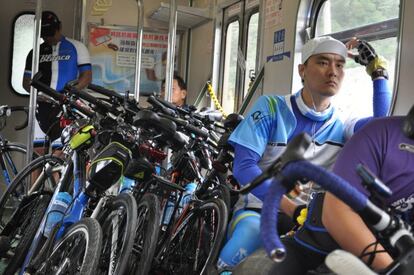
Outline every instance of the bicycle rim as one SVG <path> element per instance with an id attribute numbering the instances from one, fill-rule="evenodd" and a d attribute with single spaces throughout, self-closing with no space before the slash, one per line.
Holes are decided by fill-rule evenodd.
<path id="1" fill-rule="evenodd" d="M 147 275 L 151 267 L 152 261 L 155 251 L 159 233 L 160 217 L 160 203 L 159 199 L 155 194 L 147 193 L 141 199 L 138 205 L 137 222 L 136 232 L 132 254 L 130 258 L 130 268 L 132 274 Z"/>
<path id="2" fill-rule="evenodd" d="M 95 274 L 98 265 L 102 243 L 102 230 L 97 220 L 89 218 L 85 218 L 76 223 L 71 226 L 59 242 L 55 246 L 51 254 L 41 268 L 38 273 L 43 274 L 64 274 L 70 275 L 77 274 L 84 275 Z"/>
<path id="3" fill-rule="evenodd" d="M 162 265 L 164 270 L 170 273 L 179 274 L 206 274 L 209 268 L 214 268 L 222 244 L 227 223 L 227 209 L 223 201 L 219 199 L 216 199 L 204 202 L 190 211 L 188 215 L 178 227 L 172 240 L 164 255 L 166 256 Z"/>
<path id="4" fill-rule="evenodd" d="M 23 168 L 23 170 L 19 172 L 0 200 L 0 231 L 3 230 L 4 226 L 8 223 L 13 216 L 23 200 L 26 197 L 37 192 L 44 191 L 45 186 L 52 186 L 56 182 L 55 175 L 60 176 L 56 173 L 52 174 L 53 178 L 46 176 L 36 181 L 32 177 L 35 171 L 42 171 L 48 162 L 54 169 L 58 169 L 63 164 L 63 160 L 54 156 L 48 155 L 46 156 L 37 158 Z M 30 194 L 28 190 L 35 181 L 37 188 L 31 190 Z M 53 191 L 53 189 L 48 191 Z"/>
<path id="5" fill-rule="evenodd" d="M 26 148 L 24 145 L 15 143 L 7 143 L 2 149 L 0 153 L 0 157 L 3 164 L 4 168 L 2 166 L 2 175 L 0 175 L 0 187 L 1 185 L 0 193 L 3 194 L 4 192 L 11 183 L 11 182 L 16 176 L 18 172 L 22 170 L 25 164 L 26 156 Z"/>
<path id="6" fill-rule="evenodd" d="M 98 218 L 102 228 L 103 236 L 101 256 L 99 261 L 98 274 L 123 274 L 127 268 L 128 262 L 128 257 L 132 250 L 133 242 L 130 241 L 134 239 L 136 224 L 137 226 L 137 206 L 134 197 L 126 192 L 116 197 L 106 205 L 104 210 L 101 213 Z"/>

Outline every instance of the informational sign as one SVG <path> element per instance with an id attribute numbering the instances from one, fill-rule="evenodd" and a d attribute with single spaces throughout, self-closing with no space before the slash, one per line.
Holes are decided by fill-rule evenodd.
<path id="1" fill-rule="evenodd" d="M 290 58 L 291 53 L 290 52 L 290 51 L 285 52 L 285 40 L 286 30 L 282 29 L 275 32 L 274 31 L 273 46 L 273 54 L 270 56 L 268 56 L 266 61 L 269 62 L 269 61 L 273 62 L 282 60 L 284 56 Z"/>
<path id="2" fill-rule="evenodd" d="M 122 27 L 100 26 L 90 25 L 89 30 L 89 50 L 91 57 L 93 77 L 92 83 L 123 93 L 128 90 L 133 95 L 135 84 L 135 74 L 136 46 L 137 32 L 131 27 Z M 168 33 L 161 33 L 144 31 L 142 41 L 140 92 L 141 95 L 147 95 L 160 92 L 162 79 L 163 81 L 165 77 L 168 42 Z M 180 45 L 177 41 L 176 45 Z"/>

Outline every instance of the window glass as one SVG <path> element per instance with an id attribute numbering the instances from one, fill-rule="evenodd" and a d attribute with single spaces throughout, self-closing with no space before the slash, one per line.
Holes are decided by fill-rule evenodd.
<path id="1" fill-rule="evenodd" d="M 347 31 L 347 37 L 349 37 L 349 33 L 358 37 L 358 33 L 362 33 L 371 37 L 379 37 L 369 42 L 374 48 L 378 54 L 384 56 L 388 62 L 389 84 L 391 91 L 393 87 L 395 75 L 395 67 L 398 47 L 397 34 L 397 30 L 392 31 L 388 25 L 380 22 L 392 20 L 398 20 L 399 12 L 399 0 L 331 0 L 325 1 L 318 16 L 316 27 L 316 36 L 326 35 L 337 33 L 337 37 L 340 32 Z M 333 101 L 335 105 L 341 112 L 341 116 L 346 117 L 351 115 L 361 117 L 372 115 L 372 100 L 373 84 L 370 78 L 365 71 L 365 67 L 348 58 L 345 68 L 345 77 L 340 91 Z M 387 32 L 385 38 L 380 32 Z"/>
<path id="2" fill-rule="evenodd" d="M 223 91 L 222 106 L 227 113 L 231 113 L 234 112 L 235 95 L 237 67 L 238 48 L 239 32 L 239 21 L 234 21 L 228 25 L 226 34 L 224 74 L 223 81 Z"/>
<path id="3" fill-rule="evenodd" d="M 259 15 L 258 13 L 254 13 L 249 19 L 248 30 L 247 45 L 246 64 L 245 81 L 243 98 L 247 95 L 249 88 L 250 80 L 251 82 L 250 77 L 255 73 L 256 59 L 257 40 L 258 30 L 258 23 Z"/>
<path id="4" fill-rule="evenodd" d="M 316 27 L 316 36 L 320 36 L 326 34 L 338 32 L 391 19 L 398 18 L 399 16 L 399 0 L 328 0 L 322 5 Z"/>
<path id="5" fill-rule="evenodd" d="M 13 49 L 12 66 L 11 83 L 13 88 L 17 93 L 27 95 L 28 93 L 23 89 L 22 83 L 27 54 L 29 53 L 33 46 L 34 24 L 34 14 L 23 14 L 16 19 L 14 27 L 13 38 Z"/>

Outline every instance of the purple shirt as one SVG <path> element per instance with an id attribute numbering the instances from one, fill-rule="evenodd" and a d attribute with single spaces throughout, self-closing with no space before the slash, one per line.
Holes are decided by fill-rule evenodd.
<path id="1" fill-rule="evenodd" d="M 400 144 L 409 144 L 414 146 L 414 141 L 404 136 L 402 129 L 402 124 L 405 117 L 389 117 L 376 119 L 369 123 L 356 133 L 346 144 L 338 157 L 334 167 L 334 172 L 348 181 L 359 190 L 368 195 L 367 191 L 362 185 L 361 180 L 356 171 L 356 166 L 360 163 L 364 164 L 393 191 L 392 197 L 386 199 L 386 203 L 393 206 L 398 210 L 404 212 L 413 210 L 414 202 L 414 153 L 412 153 L 400 148 Z"/>

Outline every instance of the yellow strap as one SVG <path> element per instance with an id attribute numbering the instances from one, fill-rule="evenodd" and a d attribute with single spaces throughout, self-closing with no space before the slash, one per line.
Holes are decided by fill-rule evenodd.
<path id="1" fill-rule="evenodd" d="M 216 95 L 215 94 L 212 87 L 211 83 L 208 82 L 207 85 L 207 89 L 210 96 L 214 103 L 216 108 L 221 112 L 224 118 L 228 117 L 227 116 L 227 115 L 222 107 L 219 102 Z"/>

